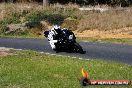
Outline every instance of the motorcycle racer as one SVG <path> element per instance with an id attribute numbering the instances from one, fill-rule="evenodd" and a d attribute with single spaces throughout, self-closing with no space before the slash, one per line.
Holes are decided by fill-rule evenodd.
<path id="1" fill-rule="evenodd" d="M 50 44 L 51 48 L 57 52 L 63 51 L 68 52 L 78 52 L 84 54 L 85 53 L 80 45 L 76 42 L 76 38 L 73 32 L 72 31 L 65 28 L 61 29 L 60 26 L 56 25 L 51 29 L 52 30 L 46 31 L 45 30 L 44 35 L 48 40 Z"/>
<path id="2" fill-rule="evenodd" d="M 44 33 L 45 37 L 47 37 L 52 49 L 55 50 L 56 49 L 56 45 L 55 45 L 58 41 L 61 33 L 61 29 L 60 26 L 56 25 L 54 25 L 51 29 L 50 31 L 45 31 Z"/>

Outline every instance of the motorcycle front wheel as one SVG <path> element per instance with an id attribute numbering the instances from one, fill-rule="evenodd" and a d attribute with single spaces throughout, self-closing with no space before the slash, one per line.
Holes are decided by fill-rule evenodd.
<path id="1" fill-rule="evenodd" d="M 73 48 L 74 52 L 75 52 L 83 54 L 85 54 L 85 50 L 84 52 L 82 48 L 78 43 L 74 43 L 74 50 Z"/>

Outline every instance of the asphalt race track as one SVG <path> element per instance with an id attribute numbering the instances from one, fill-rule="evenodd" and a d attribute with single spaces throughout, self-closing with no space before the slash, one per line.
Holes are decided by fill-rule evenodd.
<path id="1" fill-rule="evenodd" d="M 132 45 L 122 44 L 117 44 L 101 43 L 85 42 L 80 42 L 80 44 L 86 52 L 86 54 L 72 53 L 68 53 L 64 52 L 58 53 L 56 54 L 63 55 L 67 55 L 71 56 L 78 57 L 85 59 L 93 58 L 96 59 L 100 59 L 113 61 L 126 63 L 128 64 L 132 64 Z M 33 50 L 43 52 L 41 51 L 50 53 L 55 54 L 55 53 L 51 48 L 47 40 L 45 39 L 32 39 L 16 38 L 0 38 L 0 47 L 4 47 L 20 49 Z"/>

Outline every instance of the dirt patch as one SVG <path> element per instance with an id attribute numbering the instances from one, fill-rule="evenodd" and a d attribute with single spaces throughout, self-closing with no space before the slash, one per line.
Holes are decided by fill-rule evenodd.
<path id="1" fill-rule="evenodd" d="M 9 55 L 13 55 L 13 53 L 14 51 L 8 48 L 2 48 L 4 47 L 1 48 L 0 46 L 0 57 Z"/>
<path id="2" fill-rule="evenodd" d="M 117 29 L 108 31 L 104 31 L 94 30 L 86 30 L 80 33 L 81 32 L 75 31 L 74 32 L 77 37 L 89 37 L 100 38 L 104 39 L 105 38 L 132 38 L 132 27 L 128 27 L 128 28 Z"/>

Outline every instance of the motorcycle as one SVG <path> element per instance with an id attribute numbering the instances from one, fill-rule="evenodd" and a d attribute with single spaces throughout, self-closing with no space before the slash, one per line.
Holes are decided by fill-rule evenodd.
<path id="1" fill-rule="evenodd" d="M 79 43 L 76 42 L 76 38 L 74 34 L 71 30 L 63 29 L 61 33 L 55 37 L 59 40 L 57 41 L 59 42 L 55 43 L 56 48 L 55 51 L 58 52 L 66 52 L 73 53 L 71 52 L 75 53 L 78 53 L 85 54 L 85 52 L 79 44 Z"/>

